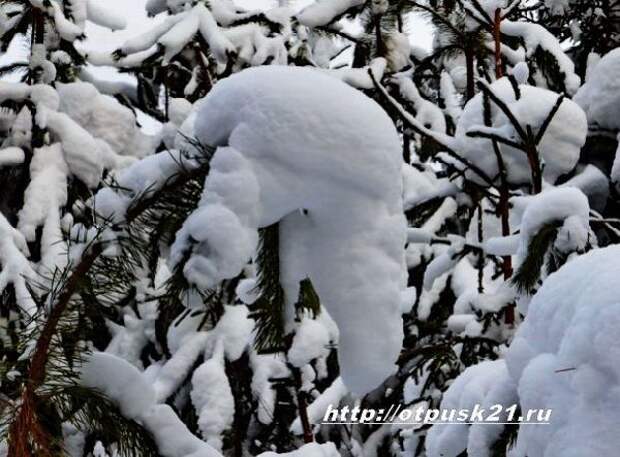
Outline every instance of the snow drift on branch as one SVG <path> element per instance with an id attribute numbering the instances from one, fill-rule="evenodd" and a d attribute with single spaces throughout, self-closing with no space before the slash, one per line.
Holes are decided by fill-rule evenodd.
<path id="1" fill-rule="evenodd" d="M 370 99 L 343 83 L 313 70 L 287 67 L 262 67 L 244 71 L 217 84 L 203 104 L 196 120 L 195 135 L 202 143 L 217 146 L 201 203 L 179 232 L 172 250 L 173 261 L 191 246 L 193 255 L 185 266 L 185 277 L 201 287 L 211 287 L 224 279 L 236 276 L 256 251 L 257 229 L 280 221 L 280 262 L 289 318 L 293 317 L 293 306 L 297 299 L 300 280 L 310 278 L 322 302 L 340 328 L 340 365 L 346 385 L 355 393 L 364 393 L 379 384 L 393 369 L 402 343 L 402 322 L 400 314 L 400 296 L 406 275 L 404 268 L 405 222 L 403 214 L 401 162 L 398 136 L 388 116 Z"/>
<path id="2" fill-rule="evenodd" d="M 547 279 L 530 304 L 528 315 L 516 334 L 506 360 L 512 378 L 517 382 L 522 411 L 531 408 L 553 408 L 550 426 L 521 426 L 514 457 L 559 457 L 593 455 L 602 457 L 615 456 L 620 445 L 620 437 L 617 432 L 617 412 L 620 407 L 620 371 L 618 364 L 620 345 L 617 335 L 620 328 L 620 287 L 617 279 L 620 272 L 620 246 L 613 246 L 591 252 L 575 259 Z"/>
<path id="3" fill-rule="evenodd" d="M 591 69 L 585 84 L 579 90 L 573 99 L 583 108 L 587 115 L 589 124 L 593 127 L 617 131 L 620 127 L 620 99 L 617 97 L 620 92 L 620 83 L 617 76 L 620 72 L 620 49 L 615 49 L 607 54 Z"/>
<path id="4" fill-rule="evenodd" d="M 456 131 L 457 149 L 463 157 L 479 167 L 490 177 L 498 175 L 497 159 L 490 139 L 477 137 L 477 132 L 494 135 L 503 139 L 517 143 L 521 142 L 518 128 L 498 106 L 494 101 L 490 101 L 490 126 L 485 126 L 484 105 L 484 94 L 480 93 L 467 103 L 458 122 Z M 558 177 L 572 170 L 577 163 L 581 148 L 585 142 L 587 131 L 586 117 L 578 105 L 568 99 L 564 99 L 549 123 L 537 147 L 538 153 L 544 163 L 543 175 L 545 179 L 553 184 Z M 549 90 L 523 84 L 513 87 L 508 78 L 501 78 L 489 86 L 490 91 L 507 106 L 524 131 L 529 125 L 535 135 L 545 126 L 545 122 L 558 100 L 559 95 Z M 520 149 L 502 144 L 501 151 L 508 175 L 508 180 L 514 184 L 523 184 L 529 182 L 531 171 L 526 153 Z"/>

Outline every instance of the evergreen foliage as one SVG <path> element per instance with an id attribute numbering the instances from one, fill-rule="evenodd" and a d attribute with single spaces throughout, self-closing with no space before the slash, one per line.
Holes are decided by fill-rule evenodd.
<path id="1" fill-rule="evenodd" d="M 81 438 L 80 456 L 94 456 L 97 445 L 111 457 L 165 455 L 151 429 L 141 420 L 127 417 L 114 399 L 81 383 L 80 374 L 89 354 L 102 350 L 120 357 L 163 384 L 157 402 L 169 405 L 194 437 L 233 457 L 294 450 L 311 441 L 337 443 L 341 456 L 356 456 L 362 446 L 372 455 L 426 455 L 427 426 L 411 431 L 394 426 L 387 432 L 378 424 L 344 425 L 312 424 L 323 412 L 312 409 L 338 381 L 337 342 L 332 340 L 305 366 L 292 365 L 288 355 L 306 318 L 328 332 L 331 321 L 310 278 L 300 280 L 298 296 L 291 300 L 281 286 L 280 223 L 260 228 L 258 248 L 241 275 L 206 289 L 189 282 L 185 269 L 200 241 L 190 238 L 176 264 L 165 264 L 178 235 L 205 197 L 205 183 L 216 148 L 198 143 L 185 128 L 191 112 L 218 82 L 250 66 L 277 64 L 315 67 L 364 91 L 389 113 L 402 139 L 406 215 L 411 230 L 406 251 L 410 303 L 402 303 L 405 337 L 396 373 L 361 400 L 366 407 L 386 407 L 389 401 L 411 407 L 440 407 L 445 392 L 468 367 L 500 357 L 523 319 L 515 303 L 527 303 L 549 275 L 585 251 L 619 241 L 618 192 L 610 192 L 612 161 L 600 166 L 601 155 L 615 156 L 617 132 L 600 130 L 582 147 L 580 161 L 565 175 L 549 181 L 541 145 L 558 131 L 553 120 L 574 94 L 565 56 L 585 78 L 588 59 L 618 47 L 618 2 L 574 0 L 568 8 L 553 9 L 550 2 L 511 2 L 493 13 L 479 0 L 392 0 L 359 2 L 316 26 L 304 25 L 292 7 L 247 12 L 226 1 L 151 1 L 149 12 L 166 18 L 144 37 L 102 58 L 81 50 L 84 27 L 80 0 L 0 0 L 0 47 L 5 52 L 14 40 L 24 39 L 31 53 L 27 62 L 11 62 L 0 68 L 0 78 L 19 75 L 23 84 L 0 81 L 0 213 L 0 456 L 29 457 L 75 456 L 67 445 L 71 433 Z M 87 150 L 109 139 L 82 117 L 46 105 L 63 84 L 82 83 L 86 63 L 114 66 L 137 80 L 132 90 L 109 89 L 105 102 L 137 125 L 137 114 L 146 114 L 163 125 L 159 138 L 139 138 L 146 151 L 133 157 L 115 149 Z M 522 234 L 520 199 L 545 198 L 549 190 L 566 184 L 580 188 L 590 201 L 589 219 L 576 229 L 566 213 L 547 221 L 534 234 Z M 36 156 L 60 146 L 66 197 L 42 202 L 45 211 L 31 237 L 21 225 L 37 175 Z M 96 170 L 96 182 L 89 182 L 78 163 L 71 163 L 70 141 L 52 126 L 48 116 L 65 116 L 71 131 L 84 131 L 78 142 L 82 153 L 109 160 Z M 507 99 L 520 100 L 522 84 L 552 90 L 557 96 L 535 125 Z M 167 174 L 163 169 L 141 189 L 121 180 L 125 167 L 145 163 L 156 154 L 168 155 L 177 167 Z M 406 41 L 412 16 L 421 14 L 431 21 L 435 36 L 433 50 L 423 54 Z M 507 424 L 489 450 L 489 455 L 506 456 L 520 430 Z M 489 140 L 494 172 L 462 145 L 468 141 Z M 509 180 L 509 151 L 520 153 L 529 176 L 526 183 Z M 459 137 L 459 121 L 479 98 L 480 122 Z M 126 202 L 121 215 L 97 208 L 98 196 L 109 191 L 115 202 Z M 218 424 L 220 401 L 229 392 L 233 399 L 231 421 Z M 521 28 L 506 25 L 540 26 L 549 34 L 537 40 Z M 531 236 L 523 254 L 504 247 L 523 236 Z M 585 173 L 589 162 L 599 165 L 598 181 Z M 249 339 L 236 354 L 229 346 L 234 338 Z M 511 85 L 510 97 L 497 91 L 499 78 Z M 183 34 L 193 22 L 212 29 Z M 294 322 L 287 321 L 288 302 L 295 302 Z M 18 149 L 24 157 L 13 163 L 5 157 Z M 341 394 L 334 402 L 353 403 L 352 395 Z M 358 33 L 342 26 L 348 22 L 359 26 Z M 103 98 L 105 85 L 92 83 Z"/>

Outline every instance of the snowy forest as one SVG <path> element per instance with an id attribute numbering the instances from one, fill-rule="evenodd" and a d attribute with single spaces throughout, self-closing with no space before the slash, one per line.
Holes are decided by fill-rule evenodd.
<path id="1" fill-rule="evenodd" d="M 620 49 L 620 0 L 124 0 L 144 8 L 145 26 L 131 27 L 128 13 L 104 0 L 0 0 L 0 457 L 378 457 L 618 457 L 620 443 Z M 396 404 L 401 412 L 505 407 L 495 423 L 420 422 L 323 420 L 332 408 L 391 410 Z M 94 25 L 129 37 L 117 46 L 88 36 Z M 545 424 L 523 423 L 515 417 L 531 409 L 553 410 Z"/>

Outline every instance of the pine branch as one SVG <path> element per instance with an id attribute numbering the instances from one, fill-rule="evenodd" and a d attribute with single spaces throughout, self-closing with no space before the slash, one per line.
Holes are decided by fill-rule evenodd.
<path id="1" fill-rule="evenodd" d="M 298 300 L 296 306 L 297 314 L 299 318 L 307 312 L 314 319 L 321 313 L 321 306 L 320 299 L 309 277 L 304 279 L 305 280 L 300 281 L 299 294 Z"/>
<path id="2" fill-rule="evenodd" d="M 514 114 L 503 100 L 500 99 L 493 91 L 485 81 L 479 80 L 477 85 L 481 91 L 489 97 L 489 98 L 506 116 L 515 129 L 515 130 L 521 139 L 523 143 L 528 143 L 528 136 L 526 132 Z"/>
<path id="3" fill-rule="evenodd" d="M 255 346 L 258 352 L 276 352 L 281 350 L 285 347 L 284 312 L 285 307 L 284 294 L 280 281 L 279 234 L 279 223 L 263 228 L 260 232 L 260 241 L 256 259 L 258 274 L 257 289 L 260 293 L 260 297 L 253 305 L 251 316 L 256 322 L 256 329 Z"/>
<path id="4" fill-rule="evenodd" d="M 562 93 L 558 98 L 556 102 L 543 122 L 540 127 L 534 140 L 535 144 L 538 145 L 542 140 L 551 122 L 555 116 L 561 105 L 565 97 Z"/>
<path id="5" fill-rule="evenodd" d="M 157 445 L 149 433 L 139 424 L 133 420 L 125 418 L 117 406 L 103 394 L 95 390 L 75 384 L 71 384 L 57 391 L 50 397 L 50 401 L 58 406 L 61 423 L 67 421 L 80 430 L 86 430 L 97 435 L 99 439 L 106 443 L 115 444 L 118 457 L 159 457 Z"/>
<path id="6" fill-rule="evenodd" d="M 466 132 L 466 136 L 473 138 L 482 138 L 489 139 L 497 143 L 499 143 L 521 150 L 525 150 L 525 147 L 520 143 L 518 143 L 510 139 L 503 137 L 498 134 L 492 132 L 480 130 L 470 130 Z"/>
<path id="7" fill-rule="evenodd" d="M 449 136 L 431 130 L 422 125 L 410 114 L 404 109 L 402 105 L 389 94 L 384 86 L 378 82 L 373 72 L 370 68 L 368 72 L 375 87 L 384 97 L 398 112 L 403 120 L 411 128 L 418 133 L 423 135 L 436 142 L 451 157 L 461 163 L 479 177 L 491 187 L 493 186 L 493 180 L 483 171 L 478 167 L 466 159 L 460 156 L 453 148 L 450 143 L 453 141 Z"/>
<path id="8" fill-rule="evenodd" d="M 48 449 L 50 445 L 49 436 L 43 432 L 36 411 L 39 397 L 37 391 L 44 385 L 53 348 L 53 340 L 58 331 L 61 320 L 68 308 L 75 294 L 78 294 L 87 282 L 85 280 L 107 245 L 106 241 L 101 239 L 101 230 L 94 240 L 87 245 L 80 260 L 59 288 L 59 294 L 53 296 L 51 301 L 53 305 L 38 337 L 32 354 L 21 399 L 21 405 L 9 430 L 9 454 L 14 457 L 31 457 L 30 440 L 32 439 L 37 448 Z M 158 191 L 147 193 L 136 200 L 126 213 L 125 224 L 128 226 L 154 205 L 158 203 L 161 198 L 174 192 L 192 179 L 204 179 L 209 169 L 208 160 L 212 152 L 212 148 L 204 148 L 205 158 L 198 168 L 191 170 L 182 169 L 168 180 Z M 36 454 L 45 456 L 42 450 Z"/>
<path id="9" fill-rule="evenodd" d="M 558 233 L 559 224 L 557 222 L 545 225 L 539 231 L 530 241 L 528 247 L 526 256 L 511 281 L 519 293 L 529 295 L 534 291 L 541 276 L 543 266 L 549 250 L 556 238 Z"/>
<path id="10" fill-rule="evenodd" d="M 27 62 L 17 62 L 1 67 L 0 68 L 0 77 L 4 77 L 17 72 L 24 71 L 29 67 L 29 63 Z"/>

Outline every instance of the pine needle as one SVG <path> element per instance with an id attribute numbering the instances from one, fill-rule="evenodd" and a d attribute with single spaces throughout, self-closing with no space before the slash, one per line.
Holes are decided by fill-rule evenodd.
<path id="1" fill-rule="evenodd" d="M 543 266 L 549 250 L 556 238 L 558 233 L 558 223 L 552 223 L 543 226 L 537 234 L 531 239 L 529 243 L 526 257 L 513 277 L 511 281 L 520 293 L 529 295 L 534 291 L 540 279 Z"/>

